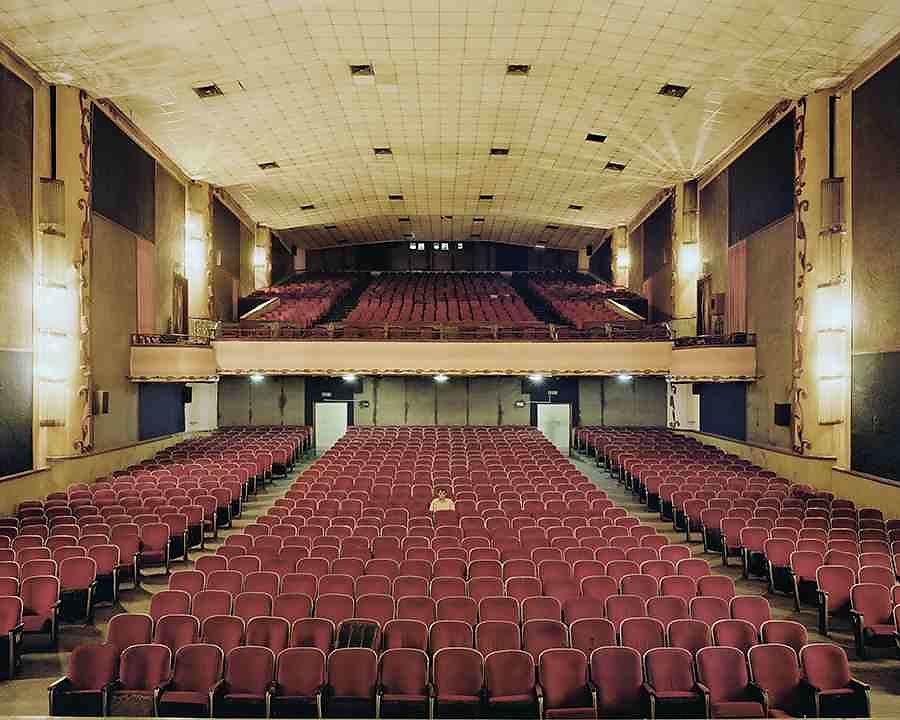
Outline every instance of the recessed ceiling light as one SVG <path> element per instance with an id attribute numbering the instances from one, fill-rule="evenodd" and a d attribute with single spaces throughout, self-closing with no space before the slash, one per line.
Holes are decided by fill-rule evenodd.
<path id="1" fill-rule="evenodd" d="M 617 379 L 621 382 L 627 382 L 631 381 L 633 376 L 629 374 L 623 373 L 621 373 L 617 375 Z"/>
<path id="2" fill-rule="evenodd" d="M 214 83 L 212 84 L 195 87 L 192 89 L 201 99 L 205 99 L 224 95 L 223 91 Z"/>
<path id="3" fill-rule="evenodd" d="M 560 226 L 553 224 L 548 224 L 545 229 L 550 230 L 558 230 Z"/>
<path id="4" fill-rule="evenodd" d="M 399 216 L 398 221 L 403 223 L 407 223 L 411 222 L 411 218 L 409 217 L 400 217 Z"/>
<path id="5" fill-rule="evenodd" d="M 489 201 L 494 200 L 495 196 L 492 194 L 480 194 L 479 196 L 479 200 L 482 201 Z"/>
<path id="6" fill-rule="evenodd" d="M 545 250 L 546 248 L 546 244 L 542 243 L 538 243 L 534 246 L 536 250 Z"/>
<path id="7" fill-rule="evenodd" d="M 509 148 L 495 147 L 490 149 L 490 155 L 495 156 L 507 156 L 509 153 Z"/>
<path id="8" fill-rule="evenodd" d="M 259 168 L 263 170 L 270 170 L 279 168 L 279 164 L 274 161 L 259 163 Z"/>
<path id="9" fill-rule="evenodd" d="M 483 223 L 485 222 L 485 218 L 483 217 L 473 217 L 473 222 L 476 223 Z"/>
<path id="10" fill-rule="evenodd" d="M 250 380 L 255 383 L 257 383 L 262 382 L 265 378 L 264 374 L 258 373 L 254 373 L 250 375 Z"/>
<path id="11" fill-rule="evenodd" d="M 531 70 L 531 66 L 528 64 L 507 64 L 507 75 L 518 76 L 527 76 Z"/>
<path id="12" fill-rule="evenodd" d="M 544 375 L 540 373 L 533 373 L 528 376 L 529 381 L 536 384 L 541 384 L 544 380 Z"/>
<path id="13" fill-rule="evenodd" d="M 596 133 L 587 133 L 585 140 L 591 142 L 601 143 L 606 142 L 607 136 L 602 134 Z"/>
<path id="14" fill-rule="evenodd" d="M 341 376 L 344 381 L 344 382 L 351 383 L 356 382 L 357 378 L 356 374 L 352 373 L 348 373 Z"/>
<path id="15" fill-rule="evenodd" d="M 305 204 L 307 205 L 302 205 L 300 208 L 301 210 L 306 211 L 315 209 L 315 205 L 313 204 Z"/>
<path id="16" fill-rule="evenodd" d="M 443 373 L 439 373 L 433 377 L 434 381 L 438 383 L 445 383 L 450 379 L 447 375 Z"/>
<path id="17" fill-rule="evenodd" d="M 396 201 L 403 200 L 403 195 L 401 194 L 389 194 L 388 197 L 389 200 Z"/>
<path id="18" fill-rule="evenodd" d="M 374 76 L 374 67 L 370 64 L 360 64 L 356 65 L 352 64 L 349 66 L 350 70 L 351 76 Z"/>
<path id="19" fill-rule="evenodd" d="M 392 155 L 392 149 L 389 147 L 376 147 L 372 149 L 376 156 L 383 155 Z"/>
<path id="20" fill-rule="evenodd" d="M 610 161 L 606 163 L 605 169 L 606 169 L 618 172 L 622 172 L 626 168 L 625 164 Z"/>
<path id="21" fill-rule="evenodd" d="M 658 94 L 676 98 L 683 98 L 690 88 L 688 86 L 666 83 L 659 90 Z"/>

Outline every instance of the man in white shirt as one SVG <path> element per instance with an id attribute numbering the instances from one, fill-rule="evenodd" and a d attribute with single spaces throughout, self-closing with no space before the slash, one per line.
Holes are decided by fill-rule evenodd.
<path id="1" fill-rule="evenodd" d="M 429 509 L 430 512 L 445 511 L 451 511 L 455 510 L 455 503 L 452 499 L 448 497 L 445 489 L 438 489 L 436 497 L 431 502 Z"/>

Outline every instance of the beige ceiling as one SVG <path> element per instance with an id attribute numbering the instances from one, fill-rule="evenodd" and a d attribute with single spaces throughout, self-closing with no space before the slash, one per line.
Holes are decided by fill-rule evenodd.
<path id="1" fill-rule="evenodd" d="M 689 177 L 746 131 L 779 99 L 801 95 L 845 76 L 900 31 L 900 0 L 379 0 L 0 0 L 0 37 L 53 82 L 73 84 L 114 100 L 190 175 L 226 187 L 257 221 L 279 229 L 305 227 L 309 245 L 397 240 L 410 230 L 396 218 L 408 216 L 419 239 L 470 239 L 473 217 L 485 216 L 482 239 L 576 247 L 597 239 L 597 230 L 627 221 L 660 188 Z M 191 87 L 217 82 L 225 96 L 201 101 Z M 667 81 L 691 87 L 681 101 L 657 94 Z M 349 64 L 374 64 L 375 79 L 352 80 Z M 527 78 L 506 76 L 507 63 L 531 64 Z M 605 144 L 584 142 L 588 131 L 607 135 Z M 609 160 L 627 165 L 623 173 L 604 169 Z M 375 146 L 391 146 L 393 156 L 374 156 Z M 510 148 L 506 158 L 488 155 L 494 146 Z M 281 168 L 263 172 L 257 164 L 275 160 Z M 493 202 L 478 201 L 479 194 L 494 194 Z M 404 201 L 389 201 L 388 194 L 403 194 Z"/>

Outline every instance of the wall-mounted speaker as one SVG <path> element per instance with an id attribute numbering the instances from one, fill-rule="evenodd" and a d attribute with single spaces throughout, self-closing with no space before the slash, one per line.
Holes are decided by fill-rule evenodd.
<path id="1" fill-rule="evenodd" d="M 92 415 L 104 415 L 109 414 L 109 391 L 101 390 L 95 390 L 92 395 Z"/>
<path id="2" fill-rule="evenodd" d="M 192 387 L 188 385 L 184 385 L 182 389 L 182 400 L 183 404 L 188 404 L 192 403 Z"/>
<path id="3" fill-rule="evenodd" d="M 789 427 L 791 420 L 791 403 L 774 403 L 774 423 L 776 426 Z"/>

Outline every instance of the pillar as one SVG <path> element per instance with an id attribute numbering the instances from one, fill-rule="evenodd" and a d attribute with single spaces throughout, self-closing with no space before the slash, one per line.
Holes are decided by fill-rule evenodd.
<path id="1" fill-rule="evenodd" d="M 613 277 L 614 284 L 619 287 L 627 287 L 629 283 L 629 272 L 632 260 L 629 255 L 628 242 L 628 233 L 625 225 L 621 225 L 613 228 L 611 240 Z"/>
<path id="2" fill-rule="evenodd" d="M 257 226 L 255 234 L 254 265 L 254 281 L 255 289 L 260 289 L 271 285 L 271 278 L 272 234 L 270 228 L 263 226 Z"/>
<path id="3" fill-rule="evenodd" d="M 587 252 L 587 248 L 583 247 L 578 250 L 577 268 L 578 272 L 587 273 L 590 269 L 590 257 Z"/>
<path id="4" fill-rule="evenodd" d="M 795 452 L 838 457 L 839 464 L 847 465 L 849 461 L 850 296 L 846 273 L 835 274 L 831 262 L 831 245 L 835 240 L 842 244 L 849 225 L 830 227 L 822 208 L 823 182 L 829 178 L 829 98 L 827 94 L 814 94 L 798 101 L 796 112 L 795 141 L 795 267 L 793 335 L 792 438 Z M 845 137 L 835 132 L 835 148 L 843 144 L 842 156 L 849 165 L 849 108 L 847 108 Z M 849 178 L 849 166 L 832 169 L 837 177 L 839 169 Z M 845 204 L 849 199 L 848 185 L 845 181 L 843 190 Z M 850 106 L 849 94 L 843 104 Z"/>
<path id="5" fill-rule="evenodd" d="M 212 187 L 206 182 L 193 182 L 188 188 L 188 216 L 185 240 L 186 273 L 188 280 L 188 312 L 189 318 L 215 319 L 213 296 L 213 274 L 214 265 L 212 235 Z"/>

